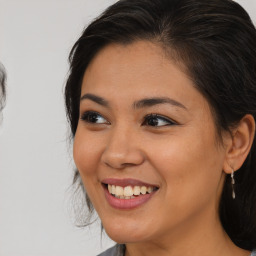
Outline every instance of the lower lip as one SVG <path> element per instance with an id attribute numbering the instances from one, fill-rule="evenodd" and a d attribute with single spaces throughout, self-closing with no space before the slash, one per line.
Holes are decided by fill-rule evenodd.
<path id="1" fill-rule="evenodd" d="M 120 199 L 115 197 L 109 193 L 108 189 L 104 186 L 103 185 L 104 189 L 105 196 L 108 202 L 113 208 L 127 210 L 136 208 L 144 204 L 151 199 L 151 198 L 155 193 L 157 191 L 154 191 L 149 194 L 141 195 L 131 199 Z"/>

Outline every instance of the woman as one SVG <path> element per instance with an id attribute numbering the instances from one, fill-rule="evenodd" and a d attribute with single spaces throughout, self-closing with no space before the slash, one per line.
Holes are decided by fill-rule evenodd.
<path id="1" fill-rule="evenodd" d="M 84 185 L 89 209 L 95 208 L 108 235 L 119 244 L 101 255 L 144 255 L 207 255 L 242 256 L 255 255 L 256 241 L 256 154 L 255 146 L 256 86 L 256 31 L 247 13 L 235 2 L 227 0 L 122 0 L 107 9 L 103 14 L 89 25 L 75 44 L 70 55 L 70 71 L 65 90 L 66 108 L 74 141 L 74 158 L 77 168 L 74 181 Z"/>

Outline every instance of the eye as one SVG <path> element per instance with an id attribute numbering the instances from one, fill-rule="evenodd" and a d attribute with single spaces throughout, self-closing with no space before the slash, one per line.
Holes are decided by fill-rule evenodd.
<path id="1" fill-rule="evenodd" d="M 171 125 L 175 125 L 176 123 L 170 119 L 167 118 L 157 114 L 149 114 L 151 115 L 147 115 L 144 120 L 142 124 L 143 125 L 158 127 Z"/>
<path id="2" fill-rule="evenodd" d="M 82 120 L 88 123 L 97 124 L 109 124 L 109 123 L 103 116 L 96 112 L 92 111 L 88 111 L 84 113 L 83 113 L 81 117 L 81 121 Z"/>

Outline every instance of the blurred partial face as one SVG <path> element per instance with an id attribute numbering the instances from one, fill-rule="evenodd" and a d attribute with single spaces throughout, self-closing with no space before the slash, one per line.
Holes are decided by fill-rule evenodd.
<path id="1" fill-rule="evenodd" d="M 124 243 L 144 241 L 153 241 L 173 235 L 204 220 L 218 218 L 218 203 L 223 184 L 224 176 L 222 171 L 225 158 L 225 149 L 216 142 L 216 131 L 213 118 L 207 101 L 195 88 L 191 80 L 181 70 L 178 65 L 168 59 L 160 47 L 148 42 L 141 41 L 126 46 L 120 45 L 110 45 L 101 50 L 90 64 L 85 73 L 82 84 L 80 111 L 80 117 L 74 142 L 74 158 L 87 192 L 102 221 L 104 228 L 111 238 L 120 243 Z"/>
<path id="2" fill-rule="evenodd" d="M 6 75 L 4 71 L 3 67 L 0 62 L 0 110 L 1 112 L 4 103 L 5 97 L 5 83 Z M 0 122 L 1 124 L 1 119 Z"/>

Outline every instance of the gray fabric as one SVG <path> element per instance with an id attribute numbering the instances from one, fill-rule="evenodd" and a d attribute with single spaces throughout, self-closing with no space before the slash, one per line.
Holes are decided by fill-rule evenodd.
<path id="1" fill-rule="evenodd" d="M 125 255 L 121 252 L 122 248 L 121 246 L 123 245 L 117 245 L 113 247 L 98 255 L 99 256 L 122 256 Z M 251 254 L 250 256 L 256 256 L 256 250 L 254 250 Z"/>
<path id="2" fill-rule="evenodd" d="M 116 250 L 116 246 L 111 248 L 110 248 L 104 252 L 98 255 L 99 256 L 116 256 L 116 252 L 117 254 Z"/>
<path id="3" fill-rule="evenodd" d="M 124 245 L 118 244 L 108 249 L 102 253 L 97 256 L 124 256 L 124 252 L 125 248 Z"/>
<path id="4" fill-rule="evenodd" d="M 256 250 L 254 250 L 250 256 L 256 256 Z"/>

